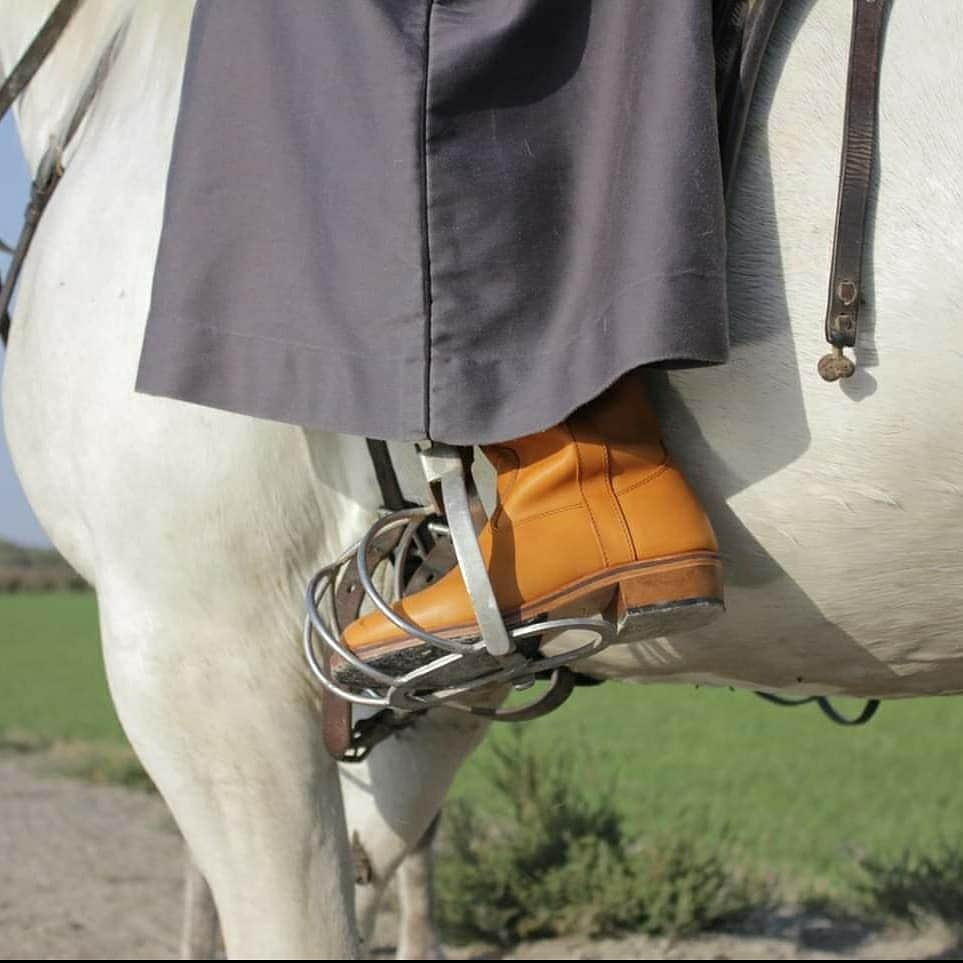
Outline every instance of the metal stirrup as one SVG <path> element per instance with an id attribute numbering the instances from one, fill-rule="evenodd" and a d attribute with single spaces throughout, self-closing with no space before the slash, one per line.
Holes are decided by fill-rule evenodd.
<path id="1" fill-rule="evenodd" d="M 410 712 L 445 705 L 508 720 L 531 718 L 557 707 L 572 690 L 570 674 L 557 669 L 596 654 L 616 640 L 615 627 L 603 618 L 536 619 L 508 628 L 501 615 L 476 536 L 488 520 L 470 472 L 471 450 L 438 444 L 421 444 L 419 448 L 434 504 L 430 507 L 414 507 L 392 512 L 376 521 L 358 543 L 322 569 L 308 583 L 306 596 L 307 610 L 302 641 L 310 671 L 326 690 L 351 703 Z M 435 515 L 443 515 L 475 614 L 480 638 L 447 638 L 427 631 L 398 613 L 376 587 L 372 570 L 393 551 L 395 565 L 403 568 L 414 543 L 411 533 Z M 339 584 L 355 582 L 372 605 L 411 638 L 427 643 L 438 653 L 429 661 L 394 676 L 368 663 L 344 644 L 339 608 L 328 604 Z M 524 686 L 540 674 L 551 674 L 550 690 L 532 706 L 495 713 L 465 702 L 465 697 L 485 688 L 506 683 Z M 541 638 L 570 630 L 590 633 L 588 641 L 581 639 L 564 651 L 547 657 L 538 651 Z M 462 680 L 444 683 L 436 681 L 466 659 L 475 663 Z M 337 659 L 345 672 L 337 679 L 330 660 Z"/>
<path id="2" fill-rule="evenodd" d="M 470 453 L 448 445 L 436 443 L 419 450 L 422 464 L 438 510 L 446 516 L 449 530 L 459 567 L 472 604 L 485 646 L 492 657 L 508 656 L 515 648 L 501 615 L 476 535 L 476 520 L 484 522 L 485 514 L 470 472 L 465 468 Z M 442 492 L 439 504 L 438 488 Z"/>

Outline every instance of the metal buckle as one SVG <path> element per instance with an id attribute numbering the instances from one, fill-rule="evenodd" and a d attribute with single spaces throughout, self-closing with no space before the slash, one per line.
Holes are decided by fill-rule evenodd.
<path id="1" fill-rule="evenodd" d="M 304 653 L 312 674 L 326 690 L 354 704 L 414 712 L 441 705 L 477 711 L 462 700 L 484 688 L 506 684 L 522 686 L 538 673 L 555 673 L 553 685 L 564 686 L 564 675 L 555 671 L 570 663 L 594 655 L 616 640 L 615 627 L 604 620 L 584 618 L 549 619 L 508 628 L 501 617 L 476 536 L 487 519 L 470 472 L 470 460 L 464 450 L 436 443 L 422 451 L 422 460 L 435 505 L 394 511 L 378 519 L 356 545 L 316 573 L 307 586 L 303 641 Z M 442 525 L 446 522 L 482 637 L 474 643 L 449 639 L 428 632 L 397 614 L 374 583 L 373 570 L 391 553 L 395 559 L 394 595 L 401 596 L 401 575 L 421 524 Z M 375 608 L 410 637 L 420 639 L 445 653 L 404 675 L 388 675 L 365 662 L 340 641 L 343 632 L 333 600 L 336 587 L 355 566 L 360 586 Z M 483 651 L 496 662 L 496 667 L 456 685 L 432 685 L 431 676 Z M 572 630 L 591 633 L 592 638 L 553 656 L 525 655 L 535 638 Z M 368 683 L 364 688 L 338 684 L 329 665 L 332 654 L 359 672 Z M 539 700 L 547 712 L 565 700 L 557 697 Z M 379 536 L 388 548 L 379 551 Z M 400 539 L 393 536 L 403 527 Z M 518 717 L 517 711 L 504 717 Z"/>

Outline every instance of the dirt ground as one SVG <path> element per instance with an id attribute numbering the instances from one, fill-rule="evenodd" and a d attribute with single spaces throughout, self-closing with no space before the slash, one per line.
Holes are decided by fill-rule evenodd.
<path id="1" fill-rule="evenodd" d="M 162 802 L 157 797 L 123 788 L 95 786 L 43 774 L 35 756 L 0 756 L 0 960 L 176 959 L 180 918 L 182 842 Z M 451 950 L 452 959 L 650 959 L 731 960 L 744 959 L 870 959 L 963 960 L 963 946 L 938 925 L 922 932 L 875 932 L 864 924 L 842 923 L 788 908 L 755 920 L 740 933 L 719 933 L 676 942 L 639 937 L 594 942 L 572 939 L 535 942 L 519 947 L 512 956 L 501 957 L 480 947 Z M 392 937 L 394 920 L 387 916 L 379 925 L 376 942 L 384 959 Z"/>

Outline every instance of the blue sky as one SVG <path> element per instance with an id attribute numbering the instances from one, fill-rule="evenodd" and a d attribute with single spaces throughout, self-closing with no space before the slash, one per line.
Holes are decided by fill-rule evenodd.
<path id="1" fill-rule="evenodd" d="M 29 179 L 11 115 L 9 113 L 0 124 L 0 238 L 12 245 L 16 242 L 29 192 Z M 48 545 L 49 541 L 30 510 L 13 470 L 0 420 L 0 538 L 34 546 Z M 6 279 L 9 257 L 0 253 L 0 270 Z M 0 378 L 2 378 L 3 351 L 0 347 Z"/>

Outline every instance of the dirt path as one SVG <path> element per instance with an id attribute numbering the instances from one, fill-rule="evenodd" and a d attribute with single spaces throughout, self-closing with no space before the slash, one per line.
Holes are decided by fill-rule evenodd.
<path id="1" fill-rule="evenodd" d="M 94 786 L 42 774 L 34 756 L 0 756 L 0 959 L 85 959 L 128 960 L 176 958 L 180 919 L 181 841 L 163 803 L 157 797 L 123 788 Z M 505 959 L 543 960 L 554 959 L 928 959 L 963 960 L 963 949 L 950 934 L 937 926 L 920 934 L 893 933 L 875 934 L 865 926 L 841 924 L 814 915 L 785 910 L 756 921 L 751 933 L 711 935 L 675 943 L 639 937 L 593 943 L 571 939 L 527 944 Z M 500 957 L 476 948 L 451 953 L 453 958 L 495 959 Z M 393 920 L 385 919 L 379 927 L 377 943 L 385 944 L 393 937 Z"/>
<path id="2" fill-rule="evenodd" d="M 114 787 L 90 785 L 40 774 L 34 758 L 23 756 L 0 757 L 0 959 L 173 959 L 177 951 L 181 866 L 181 841 L 163 803 L 156 796 Z"/>

